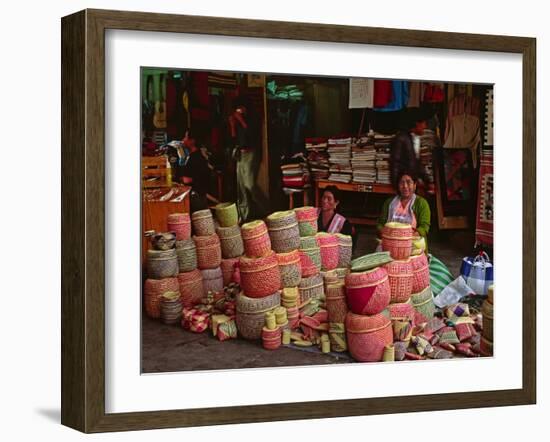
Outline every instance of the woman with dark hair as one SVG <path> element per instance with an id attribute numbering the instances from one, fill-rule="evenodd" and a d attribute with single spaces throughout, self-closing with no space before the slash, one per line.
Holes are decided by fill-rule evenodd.
<path id="1" fill-rule="evenodd" d="M 377 227 L 379 235 L 382 229 L 387 222 L 397 222 L 410 224 L 418 236 L 424 238 L 427 251 L 427 235 L 430 229 L 431 213 L 427 200 L 415 193 L 418 179 L 416 175 L 412 172 L 404 170 L 397 175 L 396 186 L 397 196 L 389 198 L 384 202 L 380 216 L 378 220 Z"/>
<path id="2" fill-rule="evenodd" d="M 340 233 L 354 236 L 355 232 L 353 227 L 349 221 L 342 215 L 337 212 L 337 208 L 340 202 L 340 192 L 338 188 L 334 186 L 327 186 L 323 191 L 321 199 L 321 206 L 318 210 L 318 231 L 333 233 Z"/>

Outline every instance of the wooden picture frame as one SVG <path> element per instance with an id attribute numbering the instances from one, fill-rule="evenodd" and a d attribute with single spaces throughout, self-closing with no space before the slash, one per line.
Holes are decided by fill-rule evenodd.
<path id="1" fill-rule="evenodd" d="M 99 10 L 85 10 L 62 18 L 62 341 L 62 424 L 86 432 L 97 432 L 318 418 L 528 404 L 536 402 L 536 222 L 536 40 L 531 38 L 331 25 Z M 150 31 L 298 40 L 500 52 L 521 54 L 523 70 L 523 269 L 522 357 L 523 380 L 521 389 L 486 391 L 408 396 L 353 399 L 280 404 L 122 413 L 106 413 L 105 406 L 105 101 L 105 33 L 107 29 Z"/>

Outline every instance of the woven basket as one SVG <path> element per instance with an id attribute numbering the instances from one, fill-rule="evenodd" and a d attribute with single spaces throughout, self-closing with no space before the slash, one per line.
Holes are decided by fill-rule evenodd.
<path id="1" fill-rule="evenodd" d="M 382 237 L 385 237 L 389 239 L 393 239 L 412 238 L 413 232 L 411 225 L 397 222 L 390 222 L 386 223 L 382 229 Z"/>
<path id="2" fill-rule="evenodd" d="M 191 307 L 200 303 L 205 294 L 202 275 L 200 270 L 197 269 L 190 272 L 180 273 L 176 276 L 179 284 L 179 289 L 184 307 Z"/>
<path id="3" fill-rule="evenodd" d="M 360 272 L 370 270 L 388 263 L 393 260 L 388 252 L 376 252 L 370 254 L 364 255 L 354 259 L 351 262 L 351 272 Z"/>
<path id="4" fill-rule="evenodd" d="M 413 276 L 412 292 L 417 293 L 427 288 L 430 284 L 430 280 L 429 267 L 427 257 L 424 253 L 419 254 L 410 258 L 411 264 L 412 264 Z"/>
<path id="5" fill-rule="evenodd" d="M 494 342 L 493 329 L 494 309 L 493 304 L 485 300 L 482 305 L 481 311 L 482 313 L 482 319 L 483 327 L 482 336 L 487 340 Z"/>
<path id="6" fill-rule="evenodd" d="M 216 230 L 218 236 L 220 240 L 222 255 L 223 258 L 234 258 L 242 256 L 244 252 L 244 246 L 240 228 L 238 225 L 235 225 L 230 227 L 218 227 Z"/>
<path id="7" fill-rule="evenodd" d="M 298 307 L 297 306 L 295 307 L 287 307 L 287 316 L 289 324 L 289 329 L 294 329 L 298 327 L 299 326 L 300 316 L 300 312 Z"/>
<path id="8" fill-rule="evenodd" d="M 489 340 L 486 338 L 482 336 L 480 340 L 480 351 L 483 356 L 492 356 L 493 354 L 493 341 Z"/>
<path id="9" fill-rule="evenodd" d="M 145 281 L 143 293 L 144 293 L 144 303 L 146 314 L 151 318 L 156 319 L 160 318 L 160 300 L 163 294 L 170 291 L 173 292 L 179 292 L 179 286 L 177 278 L 166 278 L 161 280 L 149 279 Z"/>
<path id="10" fill-rule="evenodd" d="M 361 315 L 375 315 L 386 309 L 390 301 L 391 293 L 387 272 L 384 268 L 380 267 L 365 272 L 353 273 L 348 274 L 345 279 L 347 304 L 349 308 L 353 313 Z"/>
<path id="11" fill-rule="evenodd" d="M 351 355 L 355 360 L 362 362 L 378 362 L 382 361 L 385 346 L 393 344 L 393 334 L 390 320 L 387 315 L 387 312 L 381 313 L 371 316 L 358 315 L 348 311 L 345 324 L 348 347 Z"/>
<path id="12" fill-rule="evenodd" d="M 266 221 L 270 238 L 272 249 L 278 253 L 286 253 L 298 249 L 300 245 L 300 237 L 298 225 L 294 211 L 289 211 L 275 212 L 267 217 Z"/>
<path id="13" fill-rule="evenodd" d="M 243 224 L 241 230 L 244 246 L 245 254 L 250 257 L 261 257 L 271 253 L 271 243 L 266 224 L 260 220 L 256 220 Z"/>
<path id="14" fill-rule="evenodd" d="M 338 240 L 339 254 L 339 258 L 337 268 L 346 268 L 350 267 L 351 263 L 352 253 L 352 248 L 353 244 L 351 236 L 338 233 L 336 236 Z"/>
<path id="15" fill-rule="evenodd" d="M 335 270 L 332 270 L 328 271 L 321 271 L 320 273 L 323 279 L 324 284 L 325 288 L 325 293 L 327 288 L 327 287 L 332 284 L 336 284 L 340 282 L 342 282 Z"/>
<path id="16" fill-rule="evenodd" d="M 315 237 L 303 237 L 299 240 L 301 242 L 299 251 L 302 271 L 302 277 L 307 277 L 312 276 L 320 272 L 321 268 L 321 257 L 320 248 Z"/>
<path id="17" fill-rule="evenodd" d="M 227 259 L 222 259 L 221 266 L 220 266 L 222 271 L 223 277 L 223 285 L 226 286 L 233 281 L 233 276 L 235 271 L 235 267 L 238 266 L 239 258 L 231 258 Z"/>
<path id="18" fill-rule="evenodd" d="M 412 304 L 409 299 L 409 302 L 389 304 L 388 308 L 391 321 L 392 321 L 393 335 L 395 341 L 408 341 L 411 337 L 415 323 L 414 321 L 416 312 Z"/>
<path id="19" fill-rule="evenodd" d="M 278 327 L 273 330 L 270 330 L 265 327 L 263 327 L 261 334 L 263 348 L 267 350 L 274 350 L 280 347 L 282 343 L 282 331 L 281 327 Z"/>
<path id="20" fill-rule="evenodd" d="M 281 211 L 275 212 L 269 215 L 266 219 L 266 223 L 269 230 L 285 228 L 291 225 L 297 224 L 297 220 L 295 212 L 292 209 L 287 211 Z"/>
<path id="21" fill-rule="evenodd" d="M 338 268 L 334 270 L 336 273 L 339 279 L 343 282 L 345 281 L 345 277 L 351 272 L 350 269 L 346 267 L 347 268 Z"/>
<path id="22" fill-rule="evenodd" d="M 246 296 L 256 298 L 267 296 L 272 294 L 281 288 L 281 281 L 276 253 L 272 252 L 262 258 L 251 258 L 246 256 L 242 256 L 239 261 L 240 275 L 240 284 Z"/>
<path id="23" fill-rule="evenodd" d="M 218 221 L 220 226 L 225 227 L 229 227 L 234 226 L 238 224 L 238 215 L 237 208 L 235 203 L 226 202 L 217 204 L 214 208 L 215 209 L 216 217 Z"/>
<path id="24" fill-rule="evenodd" d="M 178 241 L 187 240 L 191 238 L 191 222 L 190 217 L 188 213 L 174 213 L 168 215 L 167 219 L 167 223 L 168 231 L 174 232 Z"/>
<path id="25" fill-rule="evenodd" d="M 176 243 L 176 250 L 178 262 L 179 272 L 188 272 L 197 269 L 197 259 L 196 248 L 194 240 L 190 238 L 190 239 L 178 241 Z"/>
<path id="26" fill-rule="evenodd" d="M 166 251 L 152 250 L 148 250 L 147 257 L 147 274 L 150 279 L 160 279 L 177 276 L 178 270 L 178 261 L 177 254 L 175 249 L 171 249 Z"/>
<path id="27" fill-rule="evenodd" d="M 319 232 L 316 236 L 317 241 L 319 245 L 321 257 L 321 267 L 323 271 L 332 270 L 337 268 L 339 263 L 339 241 L 338 237 L 334 234 L 323 232 Z"/>
<path id="28" fill-rule="evenodd" d="M 331 350 L 337 352 L 344 352 L 348 350 L 345 328 L 345 322 L 339 323 L 335 323 L 331 322 L 329 325 L 329 338 L 331 346 Z"/>
<path id="29" fill-rule="evenodd" d="M 215 227 L 212 215 L 210 209 L 205 209 L 194 212 L 191 216 L 193 229 L 196 236 L 209 236 L 215 234 Z"/>
<path id="30" fill-rule="evenodd" d="M 299 292 L 298 287 L 291 287 L 287 288 L 282 288 L 282 296 L 281 301 L 283 306 L 287 308 L 292 307 L 297 307 L 299 300 Z"/>
<path id="31" fill-rule="evenodd" d="M 487 290 L 487 294 L 488 298 L 487 299 L 489 303 L 494 304 L 494 284 L 493 284 L 489 286 Z"/>
<path id="32" fill-rule="evenodd" d="M 328 312 L 329 323 L 344 323 L 348 308 L 346 301 L 346 295 L 344 283 L 335 283 L 327 286 L 326 291 L 326 308 Z"/>
<path id="33" fill-rule="evenodd" d="M 396 260 L 389 263 L 384 266 L 388 274 L 388 279 L 390 284 L 391 294 L 391 298 L 390 302 L 395 303 L 399 303 L 406 302 L 410 297 L 412 293 L 413 281 L 412 263 L 408 260 L 400 261 Z"/>
<path id="34" fill-rule="evenodd" d="M 182 310 L 183 308 L 180 296 L 179 291 L 170 291 L 163 294 L 161 298 L 161 304 L 160 308 L 161 312 L 161 319 L 164 323 L 169 325 L 179 323 L 182 315 Z"/>
<path id="35" fill-rule="evenodd" d="M 301 237 L 311 236 L 315 235 L 318 231 L 318 217 L 317 208 L 309 206 L 305 206 L 298 208 L 294 209 L 298 222 L 300 235 Z"/>
<path id="36" fill-rule="evenodd" d="M 290 252 L 277 254 L 277 259 L 279 267 L 282 288 L 289 287 L 296 287 L 300 283 L 301 277 L 301 264 L 299 251 L 295 250 Z"/>
<path id="37" fill-rule="evenodd" d="M 381 243 L 383 251 L 388 251 L 393 259 L 398 260 L 404 260 L 410 258 L 411 251 L 412 239 L 402 238 L 397 239 L 393 239 L 382 237 L 382 243 Z"/>
<path id="38" fill-rule="evenodd" d="M 223 273 L 221 267 L 213 269 L 205 269 L 201 270 L 201 273 L 203 280 L 204 293 L 212 292 L 217 293 L 222 293 L 224 288 L 223 277 Z"/>
<path id="39" fill-rule="evenodd" d="M 241 293 L 236 296 L 236 322 L 239 335 L 245 339 L 253 340 L 260 339 L 263 328 L 265 324 L 265 313 L 274 309 L 280 305 L 280 292 L 278 291 L 271 295 L 261 298 L 250 298 Z"/>
<path id="40" fill-rule="evenodd" d="M 433 318 L 435 313 L 436 309 L 433 299 L 432 291 L 430 285 L 419 293 L 413 293 L 411 296 L 411 300 L 416 311 L 427 321 Z"/>
<path id="41" fill-rule="evenodd" d="M 307 301 L 311 299 L 316 299 L 320 301 L 325 300 L 324 285 L 323 280 L 320 274 L 318 274 L 313 276 L 305 278 L 302 278 L 298 287 L 300 302 L 299 300 L 301 306 Z"/>
<path id="42" fill-rule="evenodd" d="M 152 236 L 150 240 L 153 250 L 162 251 L 166 251 L 174 248 L 176 240 L 176 233 L 172 232 L 164 232 L 162 233 L 158 233 Z"/>
<path id="43" fill-rule="evenodd" d="M 221 247 L 219 237 L 215 234 L 207 236 L 193 236 L 196 246 L 198 269 L 212 269 L 220 266 L 222 257 L 221 254 Z"/>

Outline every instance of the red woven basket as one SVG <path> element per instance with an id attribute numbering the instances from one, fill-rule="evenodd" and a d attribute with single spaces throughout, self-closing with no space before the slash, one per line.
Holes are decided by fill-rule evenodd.
<path id="1" fill-rule="evenodd" d="M 412 239 L 390 239 L 382 236 L 382 251 L 389 251 L 392 258 L 396 260 L 404 260 L 410 258 L 412 243 Z"/>
<path id="2" fill-rule="evenodd" d="M 266 224 L 260 220 L 256 220 L 245 224 L 241 227 L 241 231 L 244 247 L 245 254 L 250 257 L 261 257 L 271 253 L 271 243 Z"/>
<path id="3" fill-rule="evenodd" d="M 351 355 L 355 360 L 362 362 L 378 362 L 382 361 L 385 346 L 393 343 L 393 333 L 390 320 L 386 314 L 382 313 L 371 316 L 358 315 L 348 311 L 345 324 L 348 347 Z"/>
<path id="4" fill-rule="evenodd" d="M 198 269 L 212 269 L 220 266 L 222 257 L 220 241 L 218 235 L 214 234 L 207 236 L 193 236 L 196 246 Z"/>
<path id="5" fill-rule="evenodd" d="M 176 240 L 180 241 L 190 239 L 191 235 L 191 221 L 188 213 L 174 213 L 168 215 L 167 219 L 167 223 L 168 231 L 173 231 L 176 235 Z"/>
<path id="6" fill-rule="evenodd" d="M 421 253 L 420 255 L 411 256 L 410 260 L 412 264 L 413 274 L 413 279 L 412 292 L 416 293 L 420 292 L 430 285 L 430 281 L 429 266 L 427 258 L 425 254 Z"/>
<path id="7" fill-rule="evenodd" d="M 183 307 L 191 307 L 200 303 L 204 295 L 203 279 L 200 270 L 197 269 L 190 272 L 180 273 L 178 274 L 177 278 L 179 285 L 179 289 L 181 296 Z"/>
<path id="8" fill-rule="evenodd" d="M 321 260 L 321 266 L 323 271 L 332 270 L 338 267 L 339 261 L 339 241 L 338 237 L 334 234 L 319 232 L 316 236 L 320 248 Z"/>
<path id="9" fill-rule="evenodd" d="M 382 229 L 382 236 L 391 239 L 401 239 L 405 238 L 410 239 L 413 235 L 413 231 L 411 225 L 402 223 L 394 222 L 386 223 Z"/>
<path id="10" fill-rule="evenodd" d="M 227 259 L 222 259 L 221 266 L 223 277 L 223 283 L 226 287 L 233 279 L 233 275 L 235 270 L 235 266 L 239 264 L 239 258 L 229 258 Z"/>
<path id="11" fill-rule="evenodd" d="M 253 258 L 246 256 L 242 256 L 239 261 L 240 275 L 240 283 L 245 295 L 254 298 L 258 298 L 270 295 L 280 289 L 281 283 L 279 268 L 276 254 L 272 251 L 268 255 L 258 258 Z"/>
<path id="12" fill-rule="evenodd" d="M 144 303 L 146 314 L 151 318 L 156 319 L 160 318 L 160 302 L 163 294 L 170 291 L 175 292 L 179 292 L 179 286 L 177 278 L 166 278 L 161 280 L 147 279 L 144 286 Z"/>
<path id="13" fill-rule="evenodd" d="M 391 292 L 391 298 L 390 302 L 395 303 L 399 303 L 406 302 L 411 297 L 413 285 L 413 277 L 412 264 L 410 260 L 405 260 L 401 261 L 395 260 L 383 266 L 387 271 Z"/>
<path id="14" fill-rule="evenodd" d="M 391 292 L 387 273 L 384 268 L 380 267 L 365 272 L 349 273 L 345 279 L 347 304 L 349 308 L 353 313 L 361 315 L 372 315 L 377 314 L 384 310 L 390 302 Z"/>

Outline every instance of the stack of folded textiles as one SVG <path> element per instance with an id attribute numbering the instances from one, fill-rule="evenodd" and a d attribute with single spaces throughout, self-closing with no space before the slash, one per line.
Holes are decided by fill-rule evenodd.
<path id="1" fill-rule="evenodd" d="M 327 142 L 327 138 L 316 137 L 314 138 L 305 138 L 305 145 L 307 153 L 307 158 L 312 177 L 314 180 L 323 179 L 327 179 L 329 175 L 329 155 L 327 152 L 328 143 Z"/>
<path id="2" fill-rule="evenodd" d="M 440 145 L 439 139 L 435 132 L 429 129 L 425 129 L 423 134 L 420 138 L 421 140 L 420 157 L 420 161 L 428 183 L 434 183 L 433 160 L 433 150 Z"/>
<path id="3" fill-rule="evenodd" d="M 394 135 L 387 135 L 376 133 L 374 136 L 374 145 L 376 152 L 376 165 L 377 173 L 376 182 L 383 184 L 391 184 L 390 167 L 390 146 Z"/>
<path id="4" fill-rule="evenodd" d="M 282 158 L 281 165 L 283 187 L 288 188 L 302 188 L 307 187 L 310 181 L 310 175 L 306 160 L 303 154 L 298 154 L 288 158 Z"/>
<path id="5" fill-rule="evenodd" d="M 329 172 L 330 170 L 329 180 L 334 181 L 349 183 L 352 177 L 351 158 L 351 148 L 352 138 L 348 136 L 338 136 L 336 137 L 332 137 L 328 139 L 328 150 L 330 167 Z"/>
<path id="6" fill-rule="evenodd" d="M 376 181 L 376 151 L 374 145 L 374 133 L 362 135 L 355 139 L 352 145 L 352 157 L 351 162 L 353 174 L 353 182 L 362 183 L 372 183 Z"/>

